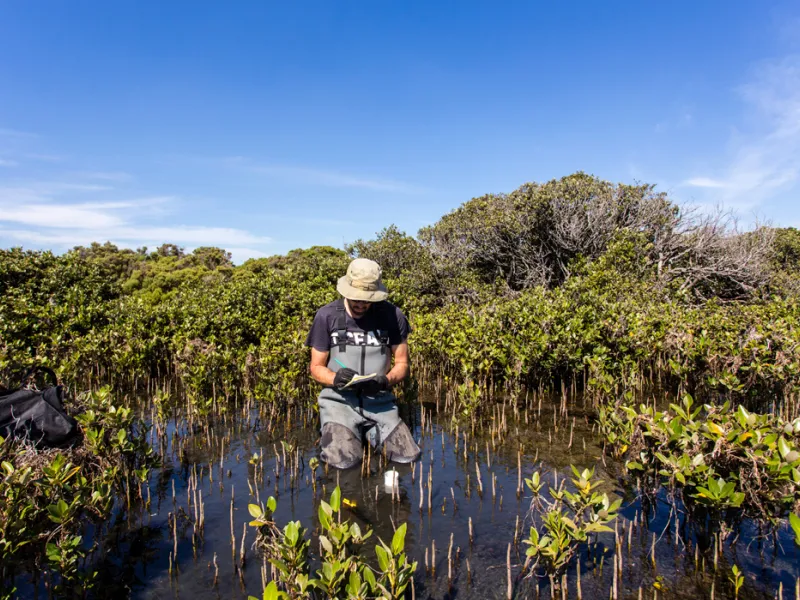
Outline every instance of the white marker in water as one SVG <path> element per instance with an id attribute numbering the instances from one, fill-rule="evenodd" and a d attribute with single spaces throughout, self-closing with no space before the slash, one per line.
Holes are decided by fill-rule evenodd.
<path id="1" fill-rule="evenodd" d="M 396 485 L 399 485 L 399 476 L 398 472 L 394 468 L 390 471 L 385 471 L 384 476 L 385 492 L 392 493 Z"/>

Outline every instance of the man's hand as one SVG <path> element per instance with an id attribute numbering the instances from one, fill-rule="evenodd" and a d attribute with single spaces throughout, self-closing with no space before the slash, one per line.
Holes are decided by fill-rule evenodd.
<path id="1" fill-rule="evenodd" d="M 358 373 L 352 369 L 348 368 L 344 368 L 336 371 L 334 379 L 333 386 L 338 390 L 342 390 L 353 378 Z"/>
<path id="2" fill-rule="evenodd" d="M 375 378 L 356 385 L 361 392 L 371 396 L 376 395 L 382 391 L 387 390 L 389 386 L 388 378 L 382 374 L 375 377 Z"/>

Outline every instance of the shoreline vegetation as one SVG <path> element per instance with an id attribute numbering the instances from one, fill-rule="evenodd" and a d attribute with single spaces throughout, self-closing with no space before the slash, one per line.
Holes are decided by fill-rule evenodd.
<path id="1" fill-rule="evenodd" d="M 476 197 L 412 237 L 390 225 L 371 240 L 358 240 L 343 250 L 321 246 L 234 265 L 225 249 L 202 247 L 188 253 L 175 245 L 130 250 L 99 242 L 61 254 L 0 248 L 0 381 L 9 381 L 20 367 L 35 364 L 51 367 L 72 390 L 86 390 L 77 406 L 82 433 L 81 446 L 64 453 L 49 452 L 32 465 L 33 450 L 11 439 L 0 442 L 0 485 L 3 569 L 0 596 L 13 582 L 12 560 L 20 556 L 59 570 L 58 584 L 92 588 L 77 565 L 83 554 L 78 524 L 88 513 L 102 518 L 115 500 L 129 503 L 157 463 L 147 439 L 150 430 L 125 407 L 127 396 L 145 395 L 152 400 L 151 419 L 161 435 L 162 409 L 178 389 L 191 415 L 223 414 L 227 399 L 259 404 L 269 415 L 310 407 L 316 397 L 303 341 L 317 308 L 336 298 L 335 283 L 352 257 L 368 257 L 382 265 L 390 299 L 411 317 L 413 378 L 398 395 L 413 402 L 420 388 L 431 389 L 452 417 L 458 449 L 458 423 L 498 419 L 497 402 L 514 410 L 548 394 L 562 399 L 552 412 L 563 428 L 575 423 L 566 399 L 581 396 L 604 443 L 604 460 L 619 461 L 620 480 L 651 499 L 664 490 L 715 538 L 714 559 L 731 524 L 745 517 L 783 528 L 800 504 L 800 230 L 759 225 L 743 232 L 729 215 L 680 208 L 652 186 L 614 184 L 580 173 L 542 184 L 526 184 L 511 193 Z M 525 537 L 531 568 L 557 588 L 580 546 L 608 528 L 620 505 L 594 492 L 594 470 L 573 469 L 575 480 L 548 483 L 545 499 L 539 475 L 526 482 L 540 514 Z M 415 584 L 403 546 L 404 528 L 391 543 L 378 543 L 376 552 L 388 568 L 376 579 L 334 536 L 354 535 L 346 522 L 335 524 L 327 513 L 332 574 L 319 587 L 363 596 Z M 288 554 L 305 566 L 301 523 L 278 529 L 266 508 L 257 502 L 251 512 L 261 524 L 259 542 L 273 558 Z M 300 597 L 312 572 L 291 564 L 293 597 Z M 741 574 L 735 564 L 731 582 L 738 598 Z M 275 585 L 265 589 L 264 597 L 280 597 Z M 338 513 L 339 497 L 325 505 Z M 277 543 L 263 538 L 268 528 Z"/>
<path id="2" fill-rule="evenodd" d="M 414 238 L 389 227 L 372 240 L 356 242 L 343 251 L 321 246 L 233 266 L 227 253 L 220 248 L 199 248 L 189 254 L 169 243 L 153 251 L 120 249 L 109 243 L 76 248 L 58 257 L 49 251 L 0 250 L 0 378 L 7 380 L 17 366 L 36 362 L 51 367 L 74 388 L 91 389 L 104 383 L 146 389 L 148 380 L 180 379 L 190 393 L 228 397 L 236 393 L 282 402 L 313 398 L 303 340 L 316 309 L 336 297 L 335 282 L 352 256 L 370 257 L 382 265 L 393 302 L 408 312 L 414 328 L 412 357 L 418 378 L 479 385 L 480 390 L 516 389 L 565 381 L 606 396 L 657 382 L 702 397 L 720 394 L 745 400 L 767 394 L 796 411 L 800 386 L 800 328 L 796 327 L 800 306 L 800 231 L 763 227 L 740 233 L 725 214 L 688 214 L 649 186 L 613 185 L 580 173 L 541 185 L 529 184 L 510 194 L 486 196 L 469 201 Z"/>

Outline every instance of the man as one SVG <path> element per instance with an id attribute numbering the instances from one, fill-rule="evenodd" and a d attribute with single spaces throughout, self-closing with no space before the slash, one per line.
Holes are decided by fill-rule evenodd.
<path id="1" fill-rule="evenodd" d="M 390 388 L 404 380 L 409 372 L 408 335 L 411 330 L 407 319 L 400 309 L 386 301 L 388 293 L 381 280 L 381 270 L 378 264 L 368 259 L 355 259 L 349 265 L 345 276 L 338 279 L 337 290 L 343 297 L 318 310 L 305 344 L 311 347 L 310 375 L 324 387 L 319 396 L 321 424 L 321 458 L 334 468 L 347 469 L 359 463 L 363 455 L 362 442 L 365 438 L 376 449 L 383 448 L 390 460 L 402 463 L 413 462 L 421 453 L 407 426 L 401 419 Z M 352 382 L 355 375 L 376 375 L 364 382 Z"/>

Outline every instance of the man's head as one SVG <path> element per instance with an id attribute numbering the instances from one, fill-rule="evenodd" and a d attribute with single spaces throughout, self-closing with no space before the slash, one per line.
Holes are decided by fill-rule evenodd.
<path id="1" fill-rule="evenodd" d="M 363 316 L 367 311 L 372 303 L 383 301 L 388 297 L 388 293 L 381 280 L 381 267 L 375 262 L 368 259 L 359 258 L 352 261 L 348 267 L 346 274 L 338 280 L 337 289 L 342 296 L 348 300 L 348 305 L 353 316 L 357 318 Z"/>

